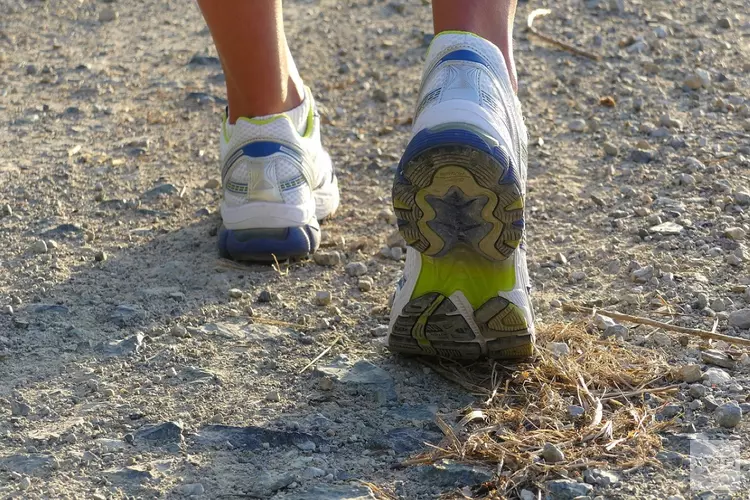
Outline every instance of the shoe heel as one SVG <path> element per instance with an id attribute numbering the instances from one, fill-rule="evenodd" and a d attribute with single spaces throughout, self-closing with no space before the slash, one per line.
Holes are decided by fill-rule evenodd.
<path id="1" fill-rule="evenodd" d="M 298 227 L 258 229 L 230 230 L 222 225 L 218 233 L 218 246 L 220 257 L 233 260 L 263 263 L 274 263 L 274 258 L 279 261 L 299 259 L 308 256 L 316 251 L 320 243 L 320 229 L 316 220 L 313 223 Z"/>
<path id="2" fill-rule="evenodd" d="M 493 139 L 477 131 L 447 125 L 439 129 L 423 130 L 412 139 L 401 162 L 394 182 L 392 194 L 394 210 L 398 220 L 399 229 L 406 242 L 424 255 L 435 257 L 445 256 L 455 248 L 462 246 L 471 248 L 478 254 L 492 261 L 506 260 L 522 242 L 524 227 L 523 211 L 524 205 L 521 183 L 516 168 L 505 150 Z"/>

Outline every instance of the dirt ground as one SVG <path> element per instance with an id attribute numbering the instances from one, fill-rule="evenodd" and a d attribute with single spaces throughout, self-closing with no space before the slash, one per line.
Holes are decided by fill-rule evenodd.
<path id="1" fill-rule="evenodd" d="M 320 103 L 325 144 L 334 159 L 342 189 L 342 207 L 324 229 L 323 251 L 340 253 L 341 263 L 327 267 L 312 260 L 274 267 L 232 265 L 218 259 L 214 237 L 219 220 L 218 127 L 225 100 L 224 81 L 211 40 L 195 3 L 187 1 L 0 0 L 0 498 L 252 498 L 340 500 L 366 498 L 482 498 L 475 486 L 492 478 L 497 466 L 395 466 L 442 439 L 435 416 L 452 423 L 483 401 L 423 364 L 382 350 L 389 298 L 403 266 L 386 248 L 395 229 L 389 201 L 393 170 L 408 139 L 424 55 L 432 33 L 429 1 L 299 0 L 285 2 L 288 33 L 300 72 Z M 528 247 L 536 310 L 541 327 L 580 318 L 560 310 L 565 301 L 604 308 L 750 339 L 750 7 L 746 1 L 523 1 L 519 6 L 516 53 L 522 100 L 529 132 Z M 686 443 L 714 438 L 739 445 L 745 479 L 750 451 L 748 416 L 730 428 L 720 427 L 714 407 L 729 402 L 749 413 L 750 361 L 735 350 L 736 359 L 723 368 L 728 380 L 683 385 L 676 397 L 678 430 L 662 437 L 666 452 L 651 465 L 616 473 L 616 485 L 596 483 L 582 494 L 604 498 L 721 498 L 725 490 L 691 491 Z M 704 374 L 717 362 L 660 330 L 628 325 L 627 342 L 662 350 L 673 364 L 697 363 Z M 523 31 L 528 12 L 544 6 L 554 11 L 538 25 L 554 36 L 603 57 L 598 61 L 566 52 Z M 365 262 L 370 282 L 345 273 L 348 262 Z M 549 487 L 525 483 L 526 498 L 544 498 Z M 331 292 L 330 305 L 316 305 L 316 291 Z M 748 499 L 747 484 L 733 495 Z M 549 498 L 573 498 L 568 489 Z M 305 366 L 335 342 L 313 366 Z"/>

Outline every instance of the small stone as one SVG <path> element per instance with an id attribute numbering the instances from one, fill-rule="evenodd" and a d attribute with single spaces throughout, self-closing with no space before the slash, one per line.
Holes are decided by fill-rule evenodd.
<path id="1" fill-rule="evenodd" d="M 691 364 L 680 367 L 677 372 L 677 378 L 683 382 L 692 383 L 696 382 L 702 379 L 703 375 L 700 368 L 700 365 L 696 364 Z"/>
<path id="2" fill-rule="evenodd" d="M 729 402 L 719 406 L 715 411 L 716 421 L 721 427 L 728 428 L 734 428 L 739 424 L 742 418 L 742 410 L 738 404 L 734 402 Z"/>
<path id="3" fill-rule="evenodd" d="M 257 300 L 261 303 L 266 303 L 270 302 L 274 300 L 274 294 L 273 294 L 268 290 L 264 290 L 259 293 Z"/>
<path id="4" fill-rule="evenodd" d="M 371 331 L 371 332 L 374 337 L 383 337 L 387 335 L 390 328 L 386 325 L 380 325 L 376 327 Z"/>
<path id="5" fill-rule="evenodd" d="M 95 253 L 94 257 L 95 261 L 99 262 L 103 262 L 107 260 L 108 256 L 106 252 L 100 250 Z"/>
<path id="6" fill-rule="evenodd" d="M 576 271 L 571 274 L 571 279 L 574 281 L 581 281 L 585 280 L 587 276 L 585 272 L 583 271 Z"/>
<path id="7" fill-rule="evenodd" d="M 578 133 L 585 131 L 586 127 L 586 121 L 582 119 L 574 119 L 568 123 L 568 127 L 571 131 L 576 132 L 580 132 Z"/>
<path id="8" fill-rule="evenodd" d="M 570 352 L 570 348 L 566 343 L 562 342 L 551 342 L 547 346 L 551 352 L 555 357 L 560 357 L 567 356 Z"/>
<path id="9" fill-rule="evenodd" d="M 744 308 L 730 313 L 728 320 L 729 325 L 741 329 L 750 329 L 750 308 Z"/>
<path id="10" fill-rule="evenodd" d="M 601 145 L 606 155 L 611 156 L 618 156 L 619 154 L 619 148 L 614 144 L 610 142 L 605 142 Z"/>
<path id="11" fill-rule="evenodd" d="M 545 485 L 550 495 L 549 498 L 553 498 L 556 500 L 572 500 L 581 497 L 585 497 L 589 495 L 593 492 L 593 487 L 588 484 L 578 482 L 574 480 L 566 479 L 561 479 L 559 480 L 547 481 Z"/>
<path id="12" fill-rule="evenodd" d="M 712 367 L 704 372 L 702 379 L 710 385 L 722 386 L 726 384 L 731 381 L 731 377 L 728 373 L 721 369 Z"/>
<path id="13" fill-rule="evenodd" d="M 702 351 L 701 356 L 703 362 L 717 366 L 729 369 L 733 369 L 735 366 L 735 361 L 730 358 L 724 353 L 720 351 L 712 349 Z"/>
<path id="14" fill-rule="evenodd" d="M 711 303 L 711 309 L 715 311 L 716 312 L 722 312 L 726 310 L 726 305 L 724 301 L 720 298 L 715 298 Z"/>
<path id="15" fill-rule="evenodd" d="M 725 230 L 725 236 L 730 239 L 737 241 L 743 240 L 746 236 L 746 232 L 742 228 L 738 227 L 733 227 Z"/>
<path id="16" fill-rule="evenodd" d="M 24 402 L 15 400 L 11 400 L 11 415 L 16 416 L 21 416 L 25 417 L 29 415 L 32 411 L 30 406 Z"/>
<path id="17" fill-rule="evenodd" d="M 314 301 L 316 305 L 321 306 L 326 306 L 331 304 L 332 298 L 331 292 L 327 291 L 320 290 L 315 292 Z"/>
<path id="18" fill-rule="evenodd" d="M 731 29 L 732 26 L 731 21 L 729 18 L 724 17 L 717 20 L 717 26 L 722 29 Z"/>
<path id="19" fill-rule="evenodd" d="M 185 327 L 178 324 L 174 324 L 170 330 L 170 335 L 177 338 L 189 338 L 190 335 Z"/>
<path id="20" fill-rule="evenodd" d="M 585 483 L 596 485 L 602 487 L 607 487 L 621 482 L 618 476 L 608 471 L 593 468 L 585 470 L 583 475 Z"/>
<path id="21" fill-rule="evenodd" d="M 114 8 L 108 7 L 104 7 L 99 13 L 99 21 L 103 23 L 110 22 L 116 20 L 119 16 L 118 12 L 113 9 Z"/>
<path id="22" fill-rule="evenodd" d="M 601 330 L 605 330 L 609 327 L 617 324 L 614 319 L 610 318 L 609 316 L 605 316 L 600 314 L 596 314 L 593 319 L 593 322 L 596 327 Z"/>
<path id="23" fill-rule="evenodd" d="M 345 266 L 345 271 L 347 275 L 354 277 L 361 276 L 367 273 L 367 267 L 365 263 L 361 262 L 351 262 Z"/>
<path id="24" fill-rule="evenodd" d="M 615 324 L 610 326 L 605 329 L 603 333 L 603 337 L 606 338 L 612 337 L 626 339 L 626 341 L 629 337 L 629 331 L 627 327 L 623 325 L 619 324 Z"/>
<path id="25" fill-rule="evenodd" d="M 195 496 L 202 495 L 206 492 L 204 486 L 200 483 L 192 483 L 190 484 L 185 484 L 181 485 L 176 489 L 179 493 L 185 496 Z"/>
<path id="26" fill-rule="evenodd" d="M 218 179 L 214 178 L 213 178 L 208 180 L 204 183 L 204 188 L 209 189 L 216 189 L 220 187 L 221 183 Z"/>
<path id="27" fill-rule="evenodd" d="M 667 29 L 663 26 L 658 26 L 654 29 L 654 33 L 657 38 L 662 39 L 667 38 L 668 34 L 669 34 Z"/>
<path id="28" fill-rule="evenodd" d="M 556 446 L 550 443 L 546 443 L 543 448 L 541 455 L 547 463 L 556 463 L 564 461 L 565 459 L 564 453 Z"/>
<path id="29" fill-rule="evenodd" d="M 44 240 L 36 240 L 32 243 L 30 247 L 30 251 L 35 254 L 44 254 L 48 252 L 47 244 Z"/>
<path id="30" fill-rule="evenodd" d="M 397 247 L 404 248 L 406 247 L 406 243 L 399 230 L 394 230 L 386 239 L 386 244 L 391 248 Z"/>
<path id="31" fill-rule="evenodd" d="M 364 277 L 360 277 L 358 281 L 358 286 L 359 290 L 363 292 L 367 292 L 371 291 L 374 285 L 372 278 L 365 276 Z"/>
<path id="32" fill-rule="evenodd" d="M 281 401 L 281 397 L 279 392 L 277 391 L 273 391 L 269 393 L 268 393 L 265 398 L 268 401 L 275 402 L 279 402 Z"/>
<path id="33" fill-rule="evenodd" d="M 8 304 L 9 305 L 4 305 L 1 309 L 0 307 L 0 312 L 7 315 L 12 315 L 14 312 L 14 310 L 12 306 Z"/>
<path id="34" fill-rule="evenodd" d="M 19 485 L 20 489 L 23 490 L 27 490 L 31 485 L 31 481 L 29 477 L 25 476 L 20 480 Z"/>
<path id="35" fill-rule="evenodd" d="M 384 103 L 388 102 L 389 98 L 388 99 L 388 94 L 384 90 L 380 88 L 376 88 L 373 92 L 373 98 L 377 101 Z"/>
<path id="36" fill-rule="evenodd" d="M 678 224 L 669 221 L 650 227 L 649 229 L 649 233 L 654 234 L 659 234 L 667 236 L 672 235 L 678 235 L 682 232 L 684 228 Z"/>
<path id="37" fill-rule="evenodd" d="M 330 252 L 317 252 L 313 255 L 313 259 L 315 263 L 321 266 L 332 267 L 340 264 L 341 260 L 341 257 L 339 253 L 335 251 Z"/>
<path id="38" fill-rule="evenodd" d="M 12 209 L 10 205 L 6 204 L 5 206 L 4 204 L 0 210 L 0 214 L 4 217 L 9 217 L 13 215 L 13 213 Z"/>
<path id="39" fill-rule="evenodd" d="M 664 406 L 659 412 L 661 416 L 667 419 L 673 418 L 680 414 L 683 410 L 681 405 L 672 403 Z"/>
<path id="40" fill-rule="evenodd" d="M 700 383 L 695 383 L 690 385 L 688 392 L 689 395 L 694 398 L 702 398 L 706 396 L 708 392 L 708 388 Z"/>
<path id="41" fill-rule="evenodd" d="M 630 160 L 636 163 L 643 164 L 649 163 L 654 160 L 655 156 L 655 152 L 645 149 L 637 148 L 631 151 Z"/>
<path id="42" fill-rule="evenodd" d="M 567 412 L 568 416 L 574 419 L 580 418 L 584 416 L 585 414 L 585 409 L 582 407 L 578 405 L 569 405 L 567 408 Z"/>
<path id="43" fill-rule="evenodd" d="M 242 290 L 235 288 L 231 288 L 228 292 L 229 297 L 232 298 L 237 299 L 242 298 L 244 294 Z"/>
<path id="44" fill-rule="evenodd" d="M 666 347 L 670 346 L 672 342 L 671 337 L 667 334 L 663 332 L 655 332 L 650 336 L 650 340 L 655 344 L 662 347 Z"/>
<path id="45" fill-rule="evenodd" d="M 710 86 L 712 79 L 710 73 L 703 69 L 699 68 L 693 73 L 688 76 L 683 82 L 684 86 L 692 90 L 698 90 L 702 88 L 706 88 Z"/>
<path id="46" fill-rule="evenodd" d="M 324 377 L 319 380 L 318 385 L 320 389 L 325 391 L 329 391 L 333 389 L 333 379 L 329 377 Z"/>
<path id="47" fill-rule="evenodd" d="M 378 215 L 378 218 L 383 221 L 389 224 L 395 224 L 397 220 L 397 219 L 394 213 L 390 210 L 381 210 Z"/>

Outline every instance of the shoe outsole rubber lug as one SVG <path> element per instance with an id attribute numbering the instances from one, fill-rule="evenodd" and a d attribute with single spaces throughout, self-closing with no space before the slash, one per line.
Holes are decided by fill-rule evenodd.
<path id="1" fill-rule="evenodd" d="M 397 172 L 393 188 L 393 203 L 400 231 L 406 242 L 422 254 L 422 272 L 440 276 L 431 280 L 432 288 L 421 290 L 418 282 L 413 296 L 394 323 L 389 339 L 389 349 L 406 354 L 434 355 L 459 360 L 474 360 L 479 358 L 512 359 L 529 357 L 533 351 L 533 334 L 521 309 L 498 295 L 503 280 L 511 289 L 515 279 L 515 269 L 505 263 L 524 239 L 524 204 L 520 178 L 507 152 L 494 141 L 480 132 L 455 125 L 446 125 L 437 130 L 422 130 L 410 143 Z M 457 290 L 471 294 L 474 308 L 474 319 L 479 328 L 479 338 L 458 311 L 449 296 Z"/>

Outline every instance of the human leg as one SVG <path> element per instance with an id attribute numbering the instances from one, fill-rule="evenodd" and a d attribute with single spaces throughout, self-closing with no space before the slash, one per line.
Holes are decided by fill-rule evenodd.
<path id="1" fill-rule="evenodd" d="M 303 85 L 290 54 L 283 28 L 281 0 L 198 0 L 211 32 L 225 72 L 229 105 L 220 136 L 223 197 L 221 205 L 222 223 L 218 236 L 219 255 L 230 259 L 269 262 L 305 256 L 315 251 L 321 241 L 318 221 L 333 214 L 339 203 L 338 187 L 329 156 L 321 146 L 319 118 L 310 89 Z"/>

